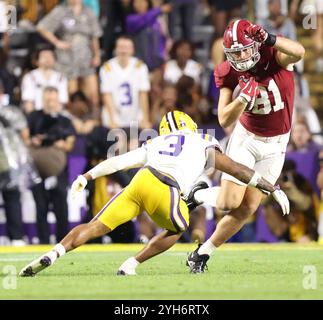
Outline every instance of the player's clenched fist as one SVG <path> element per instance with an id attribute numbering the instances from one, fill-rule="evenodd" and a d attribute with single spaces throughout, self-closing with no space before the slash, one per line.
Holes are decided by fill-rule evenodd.
<path id="1" fill-rule="evenodd" d="M 83 191 L 87 184 L 87 180 L 83 175 L 79 175 L 76 180 L 72 183 L 71 190 L 71 195 L 73 199 L 74 199 L 79 192 Z"/>
<path id="2" fill-rule="evenodd" d="M 246 110 L 250 110 L 253 108 L 255 100 L 259 92 L 258 83 L 255 79 L 254 77 L 247 79 L 243 77 L 240 77 L 239 81 L 239 85 L 241 89 L 239 96 L 240 100 L 246 105 Z"/>
<path id="3" fill-rule="evenodd" d="M 268 36 L 268 32 L 261 26 L 259 25 L 251 24 L 246 30 L 245 32 L 249 38 L 250 38 L 255 41 L 260 43 L 264 43 L 266 40 Z"/>

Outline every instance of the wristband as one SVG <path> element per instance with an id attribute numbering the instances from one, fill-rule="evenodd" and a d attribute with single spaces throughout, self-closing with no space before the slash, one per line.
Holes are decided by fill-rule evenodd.
<path id="1" fill-rule="evenodd" d="M 272 47 L 276 44 L 277 36 L 273 34 L 268 33 L 268 35 L 265 41 L 264 42 L 265 45 Z"/>
<path id="2" fill-rule="evenodd" d="M 83 175 L 79 175 L 77 179 L 79 179 L 82 184 L 82 185 L 86 186 L 88 182 L 87 180 Z"/>

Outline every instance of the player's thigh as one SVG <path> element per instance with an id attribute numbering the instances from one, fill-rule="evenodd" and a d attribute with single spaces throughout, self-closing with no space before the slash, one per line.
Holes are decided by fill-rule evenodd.
<path id="1" fill-rule="evenodd" d="M 245 185 L 238 184 L 232 181 L 228 180 L 222 180 L 221 182 L 221 186 L 219 192 L 218 197 L 216 201 L 216 206 L 218 210 L 223 211 L 230 211 L 234 209 L 239 207 L 244 197 L 244 196 L 247 186 Z"/>
<path id="2" fill-rule="evenodd" d="M 113 230 L 120 225 L 133 219 L 140 213 L 141 209 L 139 204 L 134 200 L 129 192 L 128 187 L 127 187 L 114 196 L 101 210 L 94 218 L 92 221 L 98 220 L 107 227 L 111 230 Z"/>
<path id="3" fill-rule="evenodd" d="M 254 170 L 261 174 L 263 178 L 270 182 L 270 183 L 274 185 L 278 179 L 281 173 L 284 164 L 285 158 L 285 153 L 280 152 L 257 162 L 255 165 Z"/>
<path id="4" fill-rule="evenodd" d="M 249 168 L 253 169 L 256 162 L 257 154 L 257 150 L 255 142 L 250 134 L 249 135 L 239 122 L 237 124 L 230 138 L 226 151 L 226 155 L 236 162 L 244 165 Z M 223 173 L 221 179 L 222 180 L 227 180 L 233 182 L 237 185 L 244 186 L 247 185 L 229 174 Z M 237 189 L 242 190 L 242 187 Z"/>
<path id="5" fill-rule="evenodd" d="M 189 212 L 186 204 L 181 198 L 180 193 L 178 189 L 170 186 L 164 185 L 166 187 L 159 194 L 160 200 L 158 205 L 153 212 L 150 213 L 151 218 L 156 224 L 165 229 L 171 231 L 176 232 L 183 232 L 188 228 L 189 224 Z"/>

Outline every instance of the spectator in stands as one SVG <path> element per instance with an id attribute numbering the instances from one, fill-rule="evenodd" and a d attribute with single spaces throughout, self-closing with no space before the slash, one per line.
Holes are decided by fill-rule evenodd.
<path id="1" fill-rule="evenodd" d="M 322 73 L 323 71 L 323 2 L 320 0 L 314 0 L 316 8 L 317 22 L 317 27 L 315 30 L 313 37 L 313 42 L 317 57 L 316 58 L 316 69 L 317 71 Z"/>
<path id="2" fill-rule="evenodd" d="M 35 69 L 29 72 L 23 77 L 22 82 L 21 92 L 23 104 L 23 108 L 26 113 L 29 113 L 35 110 L 40 110 L 43 106 L 43 89 L 49 86 L 56 87 L 58 90 L 60 103 L 63 105 L 67 104 L 68 100 L 68 92 L 67 81 L 63 74 L 54 70 L 56 60 L 55 53 L 52 47 L 47 45 L 41 45 L 37 51 L 36 58 L 38 68 Z"/>
<path id="3" fill-rule="evenodd" d="M 186 40 L 180 40 L 175 42 L 170 52 L 171 60 L 165 63 L 164 74 L 164 80 L 168 82 L 176 84 L 180 78 L 184 75 L 192 77 L 196 83 L 196 84 L 200 84 L 201 80 L 201 76 L 203 69 L 202 65 L 192 59 L 194 53 L 194 49 L 192 43 Z"/>
<path id="4" fill-rule="evenodd" d="M 36 205 L 37 213 L 37 226 L 40 243 L 49 243 L 49 227 L 47 221 L 47 216 L 50 202 L 53 206 L 53 211 L 56 217 L 56 241 L 62 239 L 68 230 L 68 217 L 67 194 L 68 181 L 66 169 L 67 157 L 67 153 L 73 149 L 75 138 L 75 130 L 70 120 L 60 114 L 62 108 L 60 102 L 57 88 L 53 87 L 48 87 L 44 89 L 44 102 L 41 110 L 31 112 L 28 117 L 28 123 L 30 131 L 30 149 L 37 168 L 42 178 L 41 182 L 33 187 L 32 190 Z"/>
<path id="5" fill-rule="evenodd" d="M 265 204 L 264 213 L 266 222 L 270 229 L 279 240 L 284 241 L 288 241 L 304 243 L 305 242 L 316 241 L 318 237 L 318 207 L 319 201 L 316 193 L 308 180 L 307 180 L 296 171 L 296 166 L 293 161 L 287 160 L 284 165 L 281 176 L 278 181 L 280 186 L 288 197 L 291 207 L 291 213 L 287 216 L 283 216 L 280 209 L 274 204 L 273 200 L 269 197 Z"/>
<path id="6" fill-rule="evenodd" d="M 264 19 L 260 19 L 259 22 L 269 33 L 277 34 L 281 34 L 283 36 L 296 41 L 297 36 L 296 33 L 296 28 L 295 24 L 292 19 L 291 19 L 285 14 L 283 14 L 282 7 L 282 0 L 268 0 L 268 17 Z"/>
<path id="7" fill-rule="evenodd" d="M 152 105 L 151 119 L 152 123 L 156 126 L 158 126 L 164 114 L 165 114 L 170 111 L 174 111 L 176 109 L 178 96 L 177 90 L 175 85 L 170 83 L 164 83 L 161 93 L 153 102 Z"/>
<path id="8" fill-rule="evenodd" d="M 125 23 L 126 19 L 126 13 L 127 13 L 130 0 L 106 0 L 105 14 L 107 21 L 106 25 L 104 29 L 103 42 L 104 51 L 105 55 L 104 55 L 106 59 L 111 59 L 113 56 L 113 50 L 115 46 L 115 42 L 117 38 L 121 35 L 125 33 L 126 29 Z"/>
<path id="9" fill-rule="evenodd" d="M 215 30 L 215 38 L 222 37 L 222 36 L 229 21 L 234 17 L 242 17 L 242 13 L 241 11 L 242 7 L 246 0 L 207 0 L 211 8 L 211 14 L 212 20 Z"/>
<path id="10" fill-rule="evenodd" d="M 318 144 L 313 141 L 312 136 L 307 123 L 303 121 L 299 121 L 295 123 L 292 126 L 290 143 L 287 150 L 289 152 L 293 151 L 304 152 L 317 152 L 317 155 L 318 154 L 321 148 Z"/>
<path id="11" fill-rule="evenodd" d="M 92 10 L 86 7 L 82 4 L 82 0 L 68 0 L 66 4 L 60 5 L 56 7 L 46 16 L 39 22 L 37 28 L 41 35 L 44 37 L 56 47 L 57 61 L 57 69 L 64 74 L 68 79 L 69 93 L 72 94 L 81 89 L 87 96 L 91 102 L 94 114 L 99 117 L 99 108 L 98 82 L 95 68 L 100 66 L 101 61 L 100 52 L 99 38 L 102 34 L 98 21 Z M 79 80 L 82 80 L 82 86 L 79 85 Z"/>
<path id="12" fill-rule="evenodd" d="M 100 69 L 100 87 L 104 104 L 103 117 L 103 124 L 111 128 L 129 128 L 133 122 L 138 123 L 139 119 L 139 127 L 143 129 L 151 127 L 149 112 L 149 107 L 148 94 L 150 87 L 148 68 L 144 62 L 134 57 L 134 44 L 132 39 L 127 36 L 122 36 L 117 39 L 115 52 L 116 57 L 106 62 Z"/>
<path id="13" fill-rule="evenodd" d="M 176 85 L 177 90 L 178 94 L 177 104 L 182 110 L 193 118 L 198 124 L 202 124 L 207 120 L 209 112 L 209 106 L 207 100 L 203 97 L 200 86 L 196 84 L 193 78 L 185 75 L 183 75 L 178 81 Z"/>
<path id="14" fill-rule="evenodd" d="M 281 0 L 281 6 L 282 14 L 286 16 L 289 15 L 292 20 L 295 21 L 296 16 L 297 18 L 297 13 L 300 0 Z M 269 0 L 255 0 L 254 2 L 256 19 L 259 21 L 261 19 L 265 19 L 267 18 L 269 14 L 268 9 L 268 4 Z"/>
<path id="15" fill-rule="evenodd" d="M 320 190 L 320 198 L 319 215 L 319 219 L 318 234 L 319 238 L 318 240 L 320 244 L 323 244 L 323 152 L 322 150 L 319 154 L 319 158 L 318 158 L 320 166 L 320 170 L 317 176 L 317 180 L 316 181 L 318 186 Z"/>
<path id="16" fill-rule="evenodd" d="M 29 136 L 27 122 L 25 117 L 19 108 L 11 105 L 2 106 L 3 86 L 0 82 L 0 190 L 3 199 L 6 218 L 6 222 L 7 232 L 12 245 L 19 246 L 26 244 L 23 239 L 24 235 L 22 216 L 22 211 L 19 188 L 23 187 L 27 188 L 39 178 L 37 174 L 33 169 L 31 158 L 25 145 L 28 141 Z"/>
<path id="17" fill-rule="evenodd" d="M 95 126 L 99 125 L 99 121 L 93 118 L 91 114 L 90 105 L 89 101 L 85 95 L 82 91 L 76 91 L 71 97 L 66 110 L 63 110 L 62 114 L 71 120 L 78 135 L 85 135 L 89 134 L 93 130 Z"/>
<path id="18" fill-rule="evenodd" d="M 175 40 L 175 30 L 178 19 L 180 23 L 181 32 L 179 38 L 191 41 L 193 40 L 193 32 L 194 20 L 196 9 L 198 2 L 197 0 L 176 0 L 172 2 L 173 8 L 169 14 L 169 30 L 171 38 Z"/>
<path id="19" fill-rule="evenodd" d="M 2 46 L 3 44 L 2 48 L 0 45 L 0 80 L 1 80 L 4 92 L 2 95 L 2 99 L 7 101 L 8 102 L 4 104 L 13 103 L 14 99 L 14 90 L 16 83 L 16 81 L 14 75 L 8 69 L 7 62 L 8 60 L 9 48 L 5 48 L 3 43 Z"/>
<path id="20" fill-rule="evenodd" d="M 287 149 L 286 155 L 286 159 L 292 160 L 296 163 L 298 172 L 304 176 L 311 183 L 313 188 L 317 192 L 319 191 L 316 183 L 317 175 L 319 171 L 318 155 L 322 147 L 318 143 L 314 142 L 307 123 L 303 121 L 298 121 L 293 124 L 291 132 L 290 142 Z"/>
<path id="21" fill-rule="evenodd" d="M 20 4 L 23 9 L 23 19 L 29 20 L 33 23 L 37 23 L 39 20 L 41 18 L 48 13 L 57 5 L 62 1 L 58 0 L 32 0 L 34 1 L 26 0 L 19 0 Z"/>
<path id="22" fill-rule="evenodd" d="M 101 17 L 100 16 L 100 1 L 98 0 L 83 0 L 83 4 L 91 9 L 94 13 L 97 18 Z"/>
<path id="23" fill-rule="evenodd" d="M 167 31 L 163 30 L 159 18 L 162 14 L 169 13 L 172 8 L 170 4 L 165 4 L 153 8 L 151 0 L 131 0 L 130 5 L 130 13 L 126 18 L 126 32 L 134 38 L 136 56 L 144 61 L 147 65 L 150 71 L 151 71 L 159 67 L 164 63 L 166 56 L 166 45 Z"/>
<path id="24" fill-rule="evenodd" d="M 320 131 L 322 131 L 320 121 L 316 112 L 312 106 L 310 100 L 310 92 L 308 83 L 306 78 L 302 76 L 299 72 L 295 71 L 294 73 L 295 87 L 294 111 L 293 118 L 293 122 L 304 122 L 310 124 L 309 129 L 312 135 L 315 142 L 323 146 L 323 138 Z"/>

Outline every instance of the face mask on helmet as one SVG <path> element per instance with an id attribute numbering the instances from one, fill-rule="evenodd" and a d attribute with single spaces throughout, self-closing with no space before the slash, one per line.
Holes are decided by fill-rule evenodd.
<path id="1" fill-rule="evenodd" d="M 248 70 L 255 66 L 256 64 L 260 59 L 259 49 L 259 45 L 256 41 L 246 46 L 239 45 L 237 48 L 224 48 L 224 51 L 226 55 L 227 59 L 231 65 L 236 71 L 243 72 Z"/>

